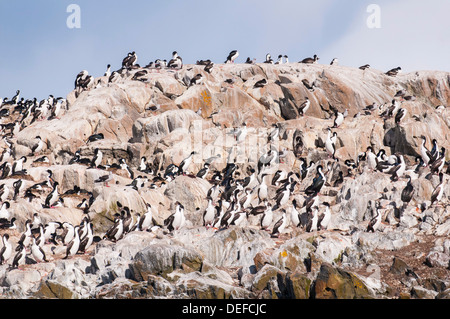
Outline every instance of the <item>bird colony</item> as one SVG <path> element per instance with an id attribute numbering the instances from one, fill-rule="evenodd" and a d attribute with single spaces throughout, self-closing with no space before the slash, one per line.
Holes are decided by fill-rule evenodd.
<path id="1" fill-rule="evenodd" d="M 341 66 L 336 58 L 329 64 L 320 64 L 318 55 L 293 62 L 283 53 L 274 61 L 269 53 L 263 61 L 239 58 L 239 52 L 233 49 L 224 61 L 199 60 L 194 64 L 185 64 L 177 51 L 171 57 L 140 65 L 136 52 L 129 52 L 115 72 L 109 63 L 104 74 L 95 77 L 85 70 L 75 76 L 74 90 L 64 98 L 51 95 L 42 101 L 24 97 L 20 90 L 1 101 L 0 220 L 2 293 L 9 298 L 33 297 L 52 298 L 278 298 L 383 298 L 448 296 L 450 251 L 449 184 L 450 110 L 450 73 L 434 71 L 403 73 L 400 66 L 384 72 L 367 65 L 358 68 Z M 341 281 L 352 279 L 349 288 L 332 286 L 332 274 L 351 273 Z M 400 255 L 405 266 L 393 274 Z M 66 288 L 71 293 L 59 295 L 55 286 Z M 439 289 L 426 285 L 427 280 L 440 283 Z M 378 269 L 376 274 L 367 273 L 370 267 Z M 133 290 L 131 283 L 139 283 L 140 289 Z M 280 285 L 280 278 L 293 289 Z"/>

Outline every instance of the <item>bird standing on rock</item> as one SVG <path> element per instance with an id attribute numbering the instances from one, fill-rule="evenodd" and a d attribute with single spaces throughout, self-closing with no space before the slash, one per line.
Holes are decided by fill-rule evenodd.
<path id="1" fill-rule="evenodd" d="M 275 224 L 272 232 L 271 237 L 279 237 L 285 229 L 288 223 L 287 218 L 286 211 L 283 210 L 283 212 L 282 216 Z"/>
<path id="2" fill-rule="evenodd" d="M 79 229 L 80 228 L 77 224 L 74 229 L 74 237 L 71 242 L 68 243 L 66 250 L 66 254 L 64 258 L 64 259 L 68 259 L 68 258 L 77 254 L 79 247 L 80 244 Z"/>
<path id="3" fill-rule="evenodd" d="M 369 232 L 374 232 L 378 229 L 381 224 L 382 215 L 381 214 L 380 210 L 381 206 L 379 202 L 377 200 L 376 205 L 376 210 L 375 208 L 376 213 L 374 217 L 371 219 L 369 223 L 366 231 Z"/>
<path id="4" fill-rule="evenodd" d="M 301 116 L 304 116 L 307 110 L 309 109 L 311 102 L 308 97 L 306 97 L 304 102 L 298 107 L 298 111 Z"/>
<path id="5" fill-rule="evenodd" d="M 226 64 L 229 63 L 234 63 L 234 62 L 239 55 L 239 52 L 236 50 L 232 50 L 229 54 L 225 62 Z"/>
<path id="6" fill-rule="evenodd" d="M 164 224 L 171 233 L 173 230 L 177 230 L 181 228 L 185 225 L 184 207 L 181 203 L 177 202 L 176 201 L 176 205 L 175 212 L 164 221 Z"/>

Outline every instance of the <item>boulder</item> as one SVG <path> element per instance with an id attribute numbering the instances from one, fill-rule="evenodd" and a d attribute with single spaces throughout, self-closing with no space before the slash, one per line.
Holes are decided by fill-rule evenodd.
<path id="1" fill-rule="evenodd" d="M 130 267 L 133 275 L 133 279 L 137 281 L 146 281 L 149 274 L 150 275 L 159 275 L 167 278 L 168 275 L 175 270 L 180 269 L 189 269 L 192 271 L 200 271 L 202 266 L 203 258 L 197 251 L 191 248 L 186 248 L 178 246 L 159 244 L 155 244 L 144 249 L 136 254 Z"/>
<path id="2" fill-rule="evenodd" d="M 319 299 L 369 299 L 373 298 L 368 289 L 363 282 L 358 277 L 351 273 L 338 268 L 334 268 L 330 264 L 325 263 L 321 265 L 319 274 L 314 282 L 312 290 L 312 298 Z"/>

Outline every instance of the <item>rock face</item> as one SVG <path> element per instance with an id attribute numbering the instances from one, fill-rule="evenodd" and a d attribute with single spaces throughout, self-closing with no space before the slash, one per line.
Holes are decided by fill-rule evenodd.
<path id="1" fill-rule="evenodd" d="M 391 77 L 378 70 L 362 70 L 340 66 L 291 63 L 281 65 L 259 64 L 216 64 L 208 74 L 201 65 L 186 65 L 181 69 L 147 69 L 147 74 L 139 80 L 133 80 L 136 69 L 124 71 L 117 82 L 111 83 L 104 77 L 96 79 L 96 85 L 84 90 L 70 92 L 57 118 L 35 114 L 30 117 L 12 111 L 18 105 L 2 104 L 2 109 L 10 108 L 10 116 L 2 118 L 2 150 L 11 150 L 13 157 L 2 157 L 2 163 L 11 163 L 26 155 L 25 172 L 8 175 L 6 164 L 1 167 L 1 200 L 10 204 L 7 210 L 16 219 L 17 229 L 0 229 L 1 235 L 8 234 L 15 250 L 27 220 L 39 216 L 44 226 L 54 221 L 82 226 L 92 222 L 95 239 L 87 250 L 65 259 L 67 247 L 62 238 L 63 229 L 56 229 L 56 242 L 47 242 L 43 246 L 48 262 L 39 262 L 29 253 L 24 264 L 11 268 L 15 253 L 0 267 L 0 291 L 5 298 L 97 299 L 120 298 L 154 298 L 241 299 L 266 298 L 281 299 L 448 298 L 450 286 L 450 235 L 448 151 L 444 155 L 441 171 L 431 171 L 432 165 L 419 167 L 416 158 L 421 156 L 422 135 L 430 152 L 435 138 L 438 150 L 450 150 L 450 73 L 421 71 Z M 389 172 L 369 167 L 368 146 L 376 153 L 383 149 L 387 156 L 402 155 L 406 163 L 405 171 L 397 178 Z M 204 214 L 209 204 L 209 195 L 216 215 L 243 212 L 243 223 L 204 226 Z M 259 189 L 265 174 L 269 201 L 274 215 L 266 231 L 261 225 L 262 213 L 253 215 L 252 210 L 264 204 Z M 325 211 L 324 203 L 328 203 L 331 214 L 328 226 L 307 232 L 314 209 L 309 210 L 308 202 L 316 198 L 319 216 Z M 327 180 L 318 194 L 310 196 L 304 192 L 313 182 L 320 164 Z M 131 226 L 117 241 L 108 231 L 116 223 L 127 221 L 127 208 L 132 219 Z M 286 203 L 278 196 L 286 185 L 273 179 L 281 171 L 294 173 L 288 177 L 290 191 Z M 182 206 L 185 221 L 181 228 L 169 229 L 170 218 Z M 399 124 L 395 122 L 396 114 L 385 115 L 394 102 L 408 112 Z M 402 193 L 407 184 L 407 176 L 411 176 L 415 195 L 406 204 L 402 199 Z M 57 181 L 58 195 L 63 201 L 42 207 Z M 328 128 L 337 134 L 334 155 L 326 149 Z M 439 172 L 443 172 L 442 197 L 432 204 L 432 194 L 440 183 Z M 151 220 L 147 230 L 141 231 L 137 223 L 151 209 Z M 381 215 L 379 227 L 368 233 L 368 224 L 377 213 Z M 273 230 L 285 211 L 286 226 L 278 235 Z M 31 153 L 38 135 L 46 143 L 40 152 Z M 343 124 L 334 128 L 335 112 L 346 113 Z M 301 224 L 294 224 L 292 211 L 294 198 Z M 171 173 L 170 169 L 188 160 L 184 172 Z M 190 85 L 190 80 L 197 74 L 203 74 L 202 84 Z M 20 121 L 22 126 L 10 133 L 7 124 Z M 301 164 L 302 158 L 312 167 L 305 176 Z M 93 165 L 96 149 L 102 153 L 101 163 Z M 299 108 L 308 99 L 310 108 L 302 115 Z M 14 187 L 20 179 L 23 185 L 14 197 Z M 245 179 L 253 174 L 257 178 L 248 185 Z M 254 87 L 262 78 L 268 82 L 262 87 Z M 204 177 L 196 175 L 204 168 L 209 169 Z M 280 130 L 277 136 L 270 135 L 276 126 Z M 35 161 L 45 155 L 49 161 Z M 405 90 L 403 97 L 396 94 L 401 90 Z M 248 191 L 250 201 L 243 200 Z M 111 181 L 102 180 L 111 174 Z M 232 204 L 234 197 L 241 202 Z M 143 159 L 147 167 L 141 168 Z"/>

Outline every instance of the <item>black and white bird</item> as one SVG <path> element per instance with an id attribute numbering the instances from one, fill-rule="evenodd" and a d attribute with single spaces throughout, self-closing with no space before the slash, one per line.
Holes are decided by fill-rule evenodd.
<path id="1" fill-rule="evenodd" d="M 301 220 L 299 211 L 297 209 L 297 201 L 295 198 L 292 202 L 292 206 L 290 208 L 290 220 L 293 227 L 299 227 L 301 223 Z"/>
<path id="2" fill-rule="evenodd" d="M 401 195 L 401 199 L 403 203 L 402 210 L 403 211 L 405 210 L 412 199 L 414 194 L 414 187 L 411 180 L 411 176 L 409 175 L 407 175 L 408 181 L 406 186 L 405 187 L 402 191 Z"/>
<path id="3" fill-rule="evenodd" d="M 398 90 L 394 96 L 394 98 L 398 97 L 403 98 L 407 93 L 408 92 L 404 89 L 400 89 L 402 90 Z"/>
<path id="4" fill-rule="evenodd" d="M 439 183 L 435 188 L 432 193 L 431 198 L 431 206 L 435 203 L 439 203 L 442 199 L 444 191 L 444 175 L 441 171 L 441 173 L 439 173 Z"/>
<path id="5" fill-rule="evenodd" d="M 12 166 L 12 173 L 13 175 L 19 172 L 23 172 L 24 170 L 23 164 L 28 161 L 26 156 L 23 156 L 18 159 L 19 160 L 14 161 L 13 165 Z"/>
<path id="6" fill-rule="evenodd" d="M 103 184 L 107 187 L 111 187 L 109 185 L 109 183 L 114 180 L 112 171 L 108 171 L 110 172 L 106 175 L 103 175 L 98 178 L 99 179 L 94 180 L 94 183 L 105 183 Z"/>
<path id="7" fill-rule="evenodd" d="M 406 117 L 407 111 L 405 108 L 399 108 L 396 114 L 395 115 L 395 122 L 398 126 L 400 124 L 402 120 Z"/>
<path id="8" fill-rule="evenodd" d="M 326 178 L 322 170 L 324 170 L 323 169 L 322 165 L 318 165 L 317 168 L 317 174 L 315 178 L 313 180 L 312 184 L 306 188 L 305 193 L 305 194 L 310 196 L 311 195 L 315 196 L 320 193 L 321 188 L 322 188 L 326 181 Z"/>
<path id="9" fill-rule="evenodd" d="M 209 172 L 210 166 L 210 164 L 208 163 L 204 163 L 204 165 L 202 169 L 200 169 L 196 176 L 197 177 L 203 179 L 205 179 Z"/>
<path id="10" fill-rule="evenodd" d="M 177 175 L 181 173 L 181 171 L 179 167 L 172 163 L 173 164 L 168 165 L 165 170 L 164 175 L 164 179 L 168 179 L 173 180 Z"/>
<path id="11" fill-rule="evenodd" d="M 261 182 L 258 188 L 257 193 L 259 200 L 260 204 L 261 203 L 268 198 L 268 186 L 266 180 L 266 179 L 268 175 L 266 174 L 262 174 L 261 178 Z"/>
<path id="12" fill-rule="evenodd" d="M 284 209 L 281 217 L 275 224 L 272 231 L 271 237 L 276 237 L 278 238 L 282 233 L 284 231 L 288 224 L 288 220 L 285 209 Z"/>
<path id="13" fill-rule="evenodd" d="M 275 124 L 272 124 L 273 129 L 270 132 L 268 136 L 268 140 L 269 142 L 273 142 L 278 140 L 280 136 L 280 125 L 279 127 L 278 123 L 273 123 Z"/>
<path id="14" fill-rule="evenodd" d="M 102 161 L 103 157 L 103 153 L 97 147 L 94 151 L 94 155 L 91 162 L 91 167 L 98 168 L 100 165 Z"/>
<path id="15" fill-rule="evenodd" d="M 124 58 L 122 62 L 122 69 L 127 69 L 129 70 L 135 68 L 138 57 L 135 51 L 128 53 L 127 57 Z"/>
<path id="16" fill-rule="evenodd" d="M 14 193 L 13 198 L 14 202 L 16 200 L 18 195 L 20 194 L 24 187 L 24 181 L 23 183 L 22 179 L 17 179 L 13 184 Z"/>
<path id="17" fill-rule="evenodd" d="M 317 226 L 318 230 L 325 230 L 327 229 L 331 219 L 331 214 L 330 205 L 328 202 L 324 202 L 323 205 L 324 207 L 325 205 L 325 211 L 319 216 Z"/>
<path id="18" fill-rule="evenodd" d="M 390 70 L 385 73 L 386 75 L 395 77 L 396 76 L 402 71 L 402 68 L 400 67 L 396 67 L 398 68 L 394 68 Z"/>
<path id="19" fill-rule="evenodd" d="M 3 101 L 3 105 L 17 105 L 18 101 L 19 103 L 20 95 L 21 91 L 20 90 L 16 90 L 16 93 L 10 101 L 4 101 L 7 100 L 6 97 Z"/>
<path id="20" fill-rule="evenodd" d="M 266 57 L 264 63 L 270 64 L 274 64 L 273 59 L 272 59 L 270 54 L 269 53 L 265 55 L 267 56 Z"/>
<path id="21" fill-rule="evenodd" d="M 443 169 L 446 161 L 444 160 L 446 159 L 445 155 L 446 149 L 443 147 L 441 147 L 441 151 L 439 152 L 440 151 L 437 152 L 438 156 L 436 159 L 433 158 L 432 162 L 430 166 L 430 170 L 432 174 L 440 174 L 440 173 Z M 432 153 L 432 157 L 434 157 L 434 156 Z"/>
<path id="22" fill-rule="evenodd" d="M 193 157 L 196 153 L 197 152 L 193 151 L 189 154 L 189 156 L 183 160 L 182 161 L 178 167 L 179 167 L 180 173 L 185 174 L 189 173 L 188 172 L 189 166 L 191 165 L 193 158 Z"/>
<path id="23" fill-rule="evenodd" d="M 248 132 L 248 130 L 246 122 L 243 122 L 241 126 L 234 129 L 231 133 L 234 137 L 236 142 L 239 143 L 243 142 L 247 136 Z"/>
<path id="24" fill-rule="evenodd" d="M 79 231 L 80 227 L 79 225 L 78 225 L 74 227 L 74 236 L 72 240 L 67 244 L 66 250 L 66 254 L 64 258 L 62 259 L 67 259 L 72 256 L 76 255 L 79 249 L 80 243 Z"/>
<path id="25" fill-rule="evenodd" d="M 279 55 L 277 61 L 273 64 L 279 65 L 283 64 L 283 55 Z"/>
<path id="26" fill-rule="evenodd" d="M 359 69 L 364 70 L 371 68 L 370 67 L 370 65 L 369 64 L 365 64 L 365 65 L 359 67 Z"/>
<path id="27" fill-rule="evenodd" d="M 179 56 L 177 51 L 173 51 L 172 55 L 172 59 L 168 62 L 167 67 L 172 68 L 178 69 L 182 69 L 183 65 L 183 62 L 181 57 Z"/>
<path id="28" fill-rule="evenodd" d="M 281 207 L 288 203 L 290 196 L 291 192 L 290 185 L 278 192 L 275 198 L 277 208 Z"/>
<path id="29" fill-rule="evenodd" d="M 31 251 L 32 255 L 36 262 L 48 262 L 47 258 L 46 260 L 46 255 L 42 247 L 37 244 L 37 239 L 35 238 L 34 237 L 32 243 L 31 247 Z"/>
<path id="30" fill-rule="evenodd" d="M 197 85 L 198 85 L 202 84 L 203 80 L 203 78 L 202 74 L 199 73 L 195 75 L 190 81 L 190 86 Z"/>
<path id="31" fill-rule="evenodd" d="M 151 173 L 151 169 L 149 165 L 147 163 L 147 158 L 144 156 L 142 156 L 138 167 L 138 171 L 146 173 Z"/>
<path id="32" fill-rule="evenodd" d="M 116 242 L 121 239 L 122 235 L 124 234 L 123 229 L 124 231 L 123 224 L 123 220 L 120 215 L 116 217 L 115 218 L 114 223 L 107 231 L 104 236 L 104 238 L 106 238 L 114 242 Z"/>
<path id="33" fill-rule="evenodd" d="M 86 253 L 86 252 L 92 244 L 94 240 L 93 228 L 93 224 L 91 222 L 87 222 L 86 224 L 87 232 L 85 236 L 81 239 L 79 247 L 78 252 L 82 253 Z"/>
<path id="34" fill-rule="evenodd" d="M 123 212 L 124 212 L 122 220 L 123 220 L 123 233 L 126 234 L 129 232 L 133 224 L 134 219 L 129 208 L 130 207 L 125 206 Z"/>
<path id="35" fill-rule="evenodd" d="M 20 238 L 18 242 L 19 245 L 16 249 L 16 252 L 18 248 L 19 250 L 19 246 L 23 246 L 23 247 L 27 248 L 31 243 L 31 241 L 33 237 L 31 229 L 32 220 L 27 220 L 25 224 L 25 231 L 23 232 L 22 233 Z"/>
<path id="36" fill-rule="evenodd" d="M 164 224 L 170 232 L 177 230 L 181 228 L 185 225 L 186 220 L 185 219 L 184 211 L 184 207 L 181 203 L 177 202 L 176 203 L 175 213 L 171 214 L 165 221 L 164 219 Z"/>
<path id="37" fill-rule="evenodd" d="M 327 138 L 325 142 L 325 148 L 330 157 L 332 157 L 334 160 L 335 158 L 336 146 L 337 134 L 336 132 L 332 132 L 330 128 L 328 128 L 328 133 Z"/>
<path id="38" fill-rule="evenodd" d="M 27 253 L 26 251 L 26 247 L 20 244 L 17 245 L 16 250 L 17 252 L 13 260 L 12 264 L 12 268 L 18 268 L 26 263 L 26 257 Z"/>
<path id="39" fill-rule="evenodd" d="M 317 207 L 313 207 L 312 210 L 312 216 L 309 216 L 309 220 L 306 227 L 306 232 L 313 232 L 318 230 L 318 209 Z"/>
<path id="40" fill-rule="evenodd" d="M 398 163 L 392 171 L 393 172 L 389 172 L 392 174 L 391 180 L 396 181 L 401 177 L 402 177 L 406 170 L 406 164 L 404 160 L 404 156 L 401 154 L 399 154 L 398 157 L 399 160 Z"/>
<path id="41" fill-rule="evenodd" d="M 229 54 L 225 62 L 223 63 L 234 63 L 234 62 L 239 55 L 239 52 L 236 50 L 232 50 Z"/>
<path id="42" fill-rule="evenodd" d="M 307 110 L 309 109 L 311 102 L 308 97 L 306 97 L 304 102 L 297 108 L 300 115 L 303 116 L 304 116 Z"/>
<path id="43" fill-rule="evenodd" d="M 422 135 L 421 137 L 422 141 L 420 151 L 421 156 L 423 161 L 426 166 L 428 166 L 432 157 L 432 155 L 430 151 L 427 148 L 425 144 L 426 144 L 426 137 Z"/>
<path id="44" fill-rule="evenodd" d="M 277 171 L 274 175 L 272 179 L 271 184 L 273 186 L 279 186 L 281 181 L 287 178 L 288 174 L 285 170 L 277 170 Z"/>
<path id="45" fill-rule="evenodd" d="M 17 219 L 14 217 L 12 217 L 11 220 L 1 219 L 0 220 L 0 229 L 17 229 L 17 227 L 16 223 L 15 223 Z"/>
<path id="46" fill-rule="evenodd" d="M 134 179 L 134 173 L 130 166 L 127 164 L 125 159 L 123 158 L 122 157 L 119 161 L 119 168 L 127 173 L 129 178 L 132 179 Z"/>
<path id="47" fill-rule="evenodd" d="M 0 251 L 0 264 L 5 264 L 10 258 L 12 254 L 13 248 L 12 250 L 12 245 L 9 241 L 9 234 L 6 233 L 2 235 L 2 247 Z"/>
<path id="48" fill-rule="evenodd" d="M 54 203 L 58 200 L 59 197 L 58 188 L 59 183 L 55 181 L 53 185 L 53 189 L 52 190 L 47 196 L 45 202 L 43 206 L 45 208 L 52 208 Z"/>
<path id="49" fill-rule="evenodd" d="M 108 83 L 114 83 L 118 81 L 120 79 L 121 75 L 119 72 L 115 71 L 114 70 L 108 78 Z"/>
<path id="50" fill-rule="evenodd" d="M 337 66 L 338 64 L 339 63 L 337 58 L 333 58 L 331 62 L 330 63 L 331 66 Z"/>
<path id="51" fill-rule="evenodd" d="M 249 208 L 251 203 L 253 199 L 252 189 L 250 188 L 246 188 L 244 192 L 246 194 L 242 196 L 240 200 L 240 204 L 243 209 L 245 209 Z"/>
<path id="52" fill-rule="evenodd" d="M 255 63 L 255 59 L 252 60 L 250 57 L 247 57 L 247 60 L 244 62 L 247 64 L 254 64 Z"/>
<path id="53" fill-rule="evenodd" d="M 33 145 L 31 149 L 31 151 L 32 151 L 30 155 L 33 156 L 37 153 L 40 153 L 42 150 L 45 144 L 45 143 L 41 138 L 40 136 L 36 136 L 36 144 Z"/>
<path id="54" fill-rule="evenodd" d="M 148 202 L 146 205 L 147 209 L 143 216 L 140 218 L 138 226 L 138 230 L 143 231 L 147 231 L 153 223 L 153 214 L 151 205 Z"/>
<path id="55" fill-rule="evenodd" d="M 272 206 L 269 201 L 266 205 L 267 206 L 266 210 L 264 212 L 262 218 L 261 216 L 260 225 L 261 229 L 264 230 L 268 231 L 271 224 L 273 220 L 273 211 Z"/>
<path id="56" fill-rule="evenodd" d="M 105 139 L 104 138 L 104 134 L 102 133 L 97 133 L 95 134 L 94 134 L 90 136 L 89 137 L 86 142 L 87 143 L 85 144 L 90 143 L 97 141 Z"/>
<path id="57" fill-rule="evenodd" d="M 0 220 L 9 220 L 11 216 L 11 215 L 8 209 L 10 208 L 10 203 L 7 201 L 6 201 L 2 203 L 0 210 Z"/>
<path id="58" fill-rule="evenodd" d="M 258 81 L 254 84 L 254 88 L 263 88 L 268 83 L 266 79 L 265 78 Z"/>
<path id="59" fill-rule="evenodd" d="M 433 162 L 438 158 L 440 154 L 439 149 L 438 143 L 436 139 L 432 139 L 432 149 L 430 151 L 431 155 L 430 157 L 430 161 Z"/>
<path id="60" fill-rule="evenodd" d="M 109 78 L 111 75 L 111 66 L 109 63 L 107 66 L 107 70 L 105 71 L 104 76 Z"/>
<path id="61" fill-rule="evenodd" d="M 374 232 L 378 229 L 381 224 L 382 215 L 380 209 L 381 207 L 379 202 L 377 201 L 375 205 L 376 205 L 375 212 L 375 216 L 370 220 L 366 231 L 369 232 Z"/>
<path id="62" fill-rule="evenodd" d="M 53 221 L 50 221 L 45 225 L 43 234 L 44 236 L 44 240 L 47 241 L 53 241 L 55 244 L 54 239 L 57 234 L 57 230 L 62 228 L 62 223 Z"/>
<path id="63" fill-rule="evenodd" d="M 335 117 L 334 121 L 333 128 L 337 128 L 341 126 L 344 120 L 345 116 L 345 114 L 349 111 L 346 109 L 343 113 L 338 111 L 335 112 Z"/>
<path id="64" fill-rule="evenodd" d="M 71 242 L 75 235 L 75 228 L 72 224 L 68 222 L 64 222 L 62 225 L 63 230 L 60 236 L 62 244 L 66 246 Z"/>
<path id="65" fill-rule="evenodd" d="M 0 200 L 1 202 L 5 202 L 8 198 L 10 192 L 10 188 L 5 184 L 1 184 L 0 187 Z"/>
<path id="66" fill-rule="evenodd" d="M 299 62 L 299 63 L 310 64 L 316 64 L 320 58 L 315 54 L 312 59 L 311 57 L 306 58 Z"/>
<path id="67" fill-rule="evenodd" d="M 215 63 L 212 62 L 208 63 L 206 66 L 205 64 L 204 71 L 206 72 L 210 74 L 211 74 L 212 70 L 214 66 L 214 64 Z"/>

